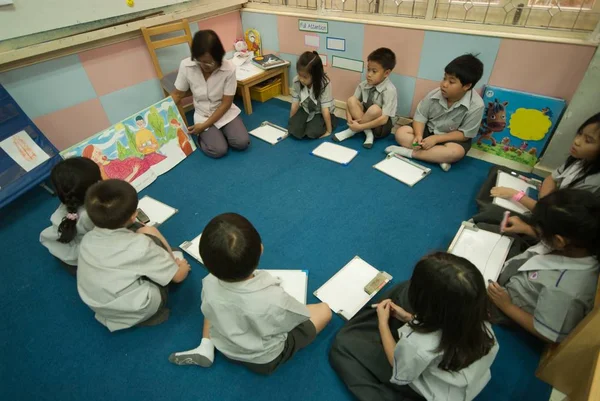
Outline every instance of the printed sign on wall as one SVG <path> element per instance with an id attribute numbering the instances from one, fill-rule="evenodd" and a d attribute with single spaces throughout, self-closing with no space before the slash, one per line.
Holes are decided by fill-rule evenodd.
<path id="1" fill-rule="evenodd" d="M 322 33 L 328 33 L 328 23 L 323 21 L 300 20 L 299 21 L 299 30 L 302 31 Z"/>

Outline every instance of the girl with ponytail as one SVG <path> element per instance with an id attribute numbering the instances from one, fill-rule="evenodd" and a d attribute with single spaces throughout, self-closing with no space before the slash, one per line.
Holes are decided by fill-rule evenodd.
<path id="1" fill-rule="evenodd" d="M 75 157 L 60 161 L 51 171 L 51 181 L 61 204 L 50 218 L 52 225 L 40 233 L 40 242 L 48 249 L 50 253 L 61 261 L 68 271 L 74 274 L 76 269 L 79 247 L 83 235 L 95 227 L 85 211 L 84 204 L 85 195 L 89 187 L 95 183 L 102 180 L 100 169 L 96 163 L 86 157 Z"/>

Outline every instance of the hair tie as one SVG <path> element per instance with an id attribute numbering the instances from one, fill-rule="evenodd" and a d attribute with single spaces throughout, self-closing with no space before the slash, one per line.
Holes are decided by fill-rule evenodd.
<path id="1" fill-rule="evenodd" d="M 66 219 L 70 220 L 75 221 L 78 219 L 78 214 L 76 213 L 67 213 L 66 218 Z"/>

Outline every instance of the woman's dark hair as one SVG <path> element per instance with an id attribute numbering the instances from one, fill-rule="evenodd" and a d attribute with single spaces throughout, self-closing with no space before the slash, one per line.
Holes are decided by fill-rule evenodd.
<path id="1" fill-rule="evenodd" d="M 555 191 L 540 199 L 534 208 L 528 221 L 534 228 L 544 242 L 551 244 L 556 235 L 564 237 L 567 242 L 567 246 L 586 249 L 592 255 L 600 260 L 600 200 L 588 190 L 566 188 Z"/>
<path id="2" fill-rule="evenodd" d="M 409 302 L 415 313 L 415 319 L 408 324 L 417 332 L 428 333 L 441 330 L 441 339 L 437 351 L 443 354 L 439 369 L 456 372 L 487 355 L 495 343 L 493 335 L 485 324 L 489 313 L 486 285 L 480 271 L 467 259 L 444 252 L 438 252 L 424 257 L 417 263 L 410 282 L 409 293 Z"/>
<path id="3" fill-rule="evenodd" d="M 582 160 L 583 164 L 581 172 L 577 178 L 570 183 L 567 187 L 570 188 L 583 180 L 588 176 L 595 174 L 600 173 L 600 152 L 597 157 L 592 161 Z M 596 126 L 596 133 L 598 133 L 600 139 L 600 111 L 586 120 L 579 128 L 576 135 L 582 135 L 584 130 L 587 126 L 595 124 Z M 569 156 L 564 165 L 564 169 L 566 169 L 579 160 L 581 160 L 571 156 Z"/>
<path id="4" fill-rule="evenodd" d="M 85 204 L 88 215 L 94 224 L 100 228 L 113 229 L 124 228 L 137 210 L 138 204 L 138 196 L 136 190 L 129 182 L 117 179 L 109 179 L 94 184 L 88 191 L 86 195 Z"/>
<path id="5" fill-rule="evenodd" d="M 199 247 L 199 251 L 205 265 L 209 272 L 221 280 L 229 282 L 235 282 L 247 279 L 257 267 L 262 253 L 262 243 L 260 235 L 251 223 L 241 215 L 233 213 L 226 213 L 217 216 L 210 221 L 203 231 Z"/>
<path id="6" fill-rule="evenodd" d="M 204 53 L 209 53 L 217 64 L 221 65 L 225 54 L 225 50 L 217 34 L 212 30 L 200 30 L 194 35 L 191 48 L 191 60 L 198 60 Z"/>
<path id="7" fill-rule="evenodd" d="M 324 70 L 321 58 L 316 51 L 310 52 L 306 50 L 299 58 L 296 65 L 297 71 L 303 71 L 309 74 L 312 78 L 312 86 L 315 99 L 319 100 L 321 94 L 330 81 Z"/>
<path id="8" fill-rule="evenodd" d="M 87 190 L 95 183 L 102 180 L 100 169 L 97 164 L 88 158 L 80 157 L 72 157 L 64 160 L 55 165 L 52 170 L 50 176 L 52 184 L 61 203 L 65 205 L 67 212 L 72 215 L 76 215 L 80 207 L 84 205 L 85 197 Z M 59 236 L 58 241 L 62 243 L 69 243 L 74 239 L 77 233 L 77 223 L 79 216 L 65 216 L 59 226 L 58 229 Z"/>

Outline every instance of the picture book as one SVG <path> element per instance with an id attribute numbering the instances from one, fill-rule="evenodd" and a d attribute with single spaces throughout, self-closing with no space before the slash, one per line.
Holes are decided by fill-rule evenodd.
<path id="1" fill-rule="evenodd" d="M 266 54 L 268 55 L 257 56 L 252 59 L 253 62 L 261 68 L 266 70 L 274 68 L 288 64 L 289 62 L 278 57 L 272 54 Z"/>

